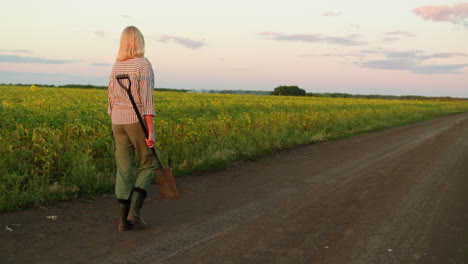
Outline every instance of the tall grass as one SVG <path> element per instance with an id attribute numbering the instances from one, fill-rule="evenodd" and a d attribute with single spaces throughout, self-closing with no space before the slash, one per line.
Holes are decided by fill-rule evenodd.
<path id="1" fill-rule="evenodd" d="M 175 175 L 224 167 L 237 160 L 255 157 L 260 154 L 304 144 L 344 137 L 364 132 L 402 125 L 452 113 L 468 111 L 468 102 L 413 101 L 284 97 L 241 95 L 195 94 L 163 92 L 155 92 L 155 107 L 158 114 L 154 120 L 158 148 L 165 164 L 172 167 Z M 45 202 L 87 197 L 113 191 L 115 168 L 110 119 L 107 114 L 107 90 L 12 87 L 0 85 L 0 211 L 4 212 L 39 205 Z"/>

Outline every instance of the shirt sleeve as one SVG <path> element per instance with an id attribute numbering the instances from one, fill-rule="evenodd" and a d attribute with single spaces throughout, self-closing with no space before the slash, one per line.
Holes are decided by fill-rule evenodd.
<path id="1" fill-rule="evenodd" d="M 107 113 L 110 115 L 112 115 L 112 111 L 114 103 L 114 97 L 112 94 L 114 91 L 114 83 L 113 79 L 114 73 L 114 69 L 111 74 L 109 79 L 108 90 L 108 108 Z"/>
<path id="2" fill-rule="evenodd" d="M 154 89 L 154 72 L 148 60 L 147 63 L 143 64 L 140 69 L 140 73 L 137 79 L 141 92 L 142 114 L 143 116 L 148 115 L 155 116 L 153 93 Z"/>

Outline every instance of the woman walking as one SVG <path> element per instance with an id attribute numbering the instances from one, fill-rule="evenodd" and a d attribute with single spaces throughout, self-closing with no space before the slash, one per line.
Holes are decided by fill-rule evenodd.
<path id="1" fill-rule="evenodd" d="M 154 77 L 152 66 L 148 59 L 144 57 L 145 49 L 144 38 L 139 29 L 133 26 L 129 26 L 122 32 L 119 51 L 109 79 L 108 94 L 108 111 L 112 121 L 112 131 L 114 139 L 117 170 L 116 178 L 115 193 L 119 206 L 119 220 L 118 231 L 130 230 L 134 227 L 145 228 L 146 224 L 140 214 L 140 210 L 147 195 L 147 190 L 154 175 L 155 161 L 150 148 L 154 147 L 153 118 L 155 114 L 153 101 Z M 144 118 L 148 132 L 148 138 L 146 138 L 137 116 L 126 91 L 119 86 L 116 75 L 127 74 L 132 82 L 131 92 L 135 100 L 141 114 Z M 137 159 L 136 175 L 134 175 L 134 163 L 135 154 Z"/>

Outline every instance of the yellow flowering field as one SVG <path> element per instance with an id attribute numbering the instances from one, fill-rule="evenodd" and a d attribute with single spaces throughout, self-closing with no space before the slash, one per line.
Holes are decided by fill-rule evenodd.
<path id="1" fill-rule="evenodd" d="M 173 169 L 175 175 L 224 167 L 237 160 L 254 158 L 258 155 L 303 144 L 340 138 L 364 132 L 402 125 L 452 113 L 468 111 L 468 101 L 415 101 L 295 97 L 155 92 L 155 106 L 157 114 L 154 120 L 158 148 L 164 163 Z M 94 89 L 75 89 L 9 86 L 0 86 L 0 211 L 9 211 L 53 201 L 87 197 L 113 191 L 115 169 L 110 119 L 107 113 L 107 91 Z"/>

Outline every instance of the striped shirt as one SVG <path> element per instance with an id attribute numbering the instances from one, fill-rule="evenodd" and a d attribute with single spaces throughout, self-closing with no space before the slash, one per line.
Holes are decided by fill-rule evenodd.
<path id="1" fill-rule="evenodd" d="M 121 61 L 115 61 L 109 81 L 108 92 L 108 114 L 111 115 L 112 124 L 128 124 L 137 123 L 138 119 L 127 93 L 118 83 L 116 77 L 117 75 L 128 74 L 131 81 L 131 92 L 142 116 L 149 115 L 155 116 L 153 97 L 154 85 L 154 74 L 151 64 L 147 58 L 143 57 L 139 57 Z M 122 80 L 121 82 L 128 88 L 128 80 Z"/>

